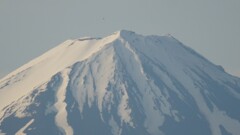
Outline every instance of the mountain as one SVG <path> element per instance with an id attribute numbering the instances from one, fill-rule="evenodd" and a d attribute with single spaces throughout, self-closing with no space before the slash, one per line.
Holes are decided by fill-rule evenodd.
<path id="1" fill-rule="evenodd" d="M 232 76 L 225 72 L 223 68 L 212 63 L 205 58 L 186 46 L 170 35 L 164 36 L 143 36 L 126 30 L 122 30 L 104 38 L 91 38 L 87 37 L 74 40 L 68 40 L 19 68 L 0 80 L 0 134 L 13 135 L 11 134 L 52 135 L 65 134 L 69 135 L 73 134 L 78 135 L 240 135 L 240 78 Z"/>

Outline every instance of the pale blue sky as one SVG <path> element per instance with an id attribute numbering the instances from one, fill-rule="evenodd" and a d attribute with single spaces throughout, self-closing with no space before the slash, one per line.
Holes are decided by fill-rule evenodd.
<path id="1" fill-rule="evenodd" d="M 103 37 L 121 29 L 131 30 L 144 35 L 153 34 L 161 35 L 169 33 L 188 46 L 192 48 L 214 63 L 223 66 L 227 71 L 240 76 L 240 0 L 0 0 L 0 78 L 25 63 L 67 39 L 72 39 L 84 36 Z"/>

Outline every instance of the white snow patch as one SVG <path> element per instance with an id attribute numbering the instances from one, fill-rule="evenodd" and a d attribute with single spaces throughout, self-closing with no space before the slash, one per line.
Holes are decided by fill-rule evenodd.
<path id="1" fill-rule="evenodd" d="M 104 47 L 108 45 L 118 37 L 116 36 L 110 36 L 102 39 L 98 39 L 86 40 L 82 41 L 68 40 L 40 56 L 24 65 L 6 76 L 0 80 L 0 86 L 5 86 L 5 81 L 12 78 L 12 77 L 18 80 L 6 87 L 0 88 L 0 110 L 1 110 L 12 102 L 27 94 L 35 88 L 46 82 L 51 79 L 51 77 L 61 71 L 77 62 L 85 60 Z M 18 74 L 26 70 L 27 70 L 27 74 Z M 1 112 L 0 117 L 4 114 Z M 18 90 L 18 92 L 15 91 Z"/>
<path id="2" fill-rule="evenodd" d="M 4 133 L 2 133 L 2 130 L 0 130 L 0 135 L 7 135 Z"/>
<path id="3" fill-rule="evenodd" d="M 31 119 L 26 125 L 17 132 L 16 131 L 15 135 L 27 135 L 23 132 L 34 122 L 34 119 Z"/>
<path id="4" fill-rule="evenodd" d="M 73 134 L 73 130 L 69 125 L 67 121 L 67 113 L 66 108 L 67 104 L 64 101 L 66 97 L 66 91 L 69 79 L 68 76 L 69 70 L 67 69 L 61 72 L 62 79 L 62 83 L 59 89 L 57 90 L 56 95 L 57 101 L 54 105 L 55 109 L 56 107 L 57 113 L 55 119 L 56 125 L 62 130 L 64 134 L 68 135 L 72 135 Z"/>
<path id="5" fill-rule="evenodd" d="M 120 129 L 117 123 L 114 119 L 113 117 L 113 115 L 109 121 L 109 125 L 111 126 L 112 130 L 112 134 L 115 135 L 121 135 L 121 131 L 122 133 L 121 129 L 121 127 Z"/>
<path id="6" fill-rule="evenodd" d="M 72 76 L 73 83 L 72 88 L 74 89 L 73 94 L 73 95 L 75 99 L 78 103 L 80 112 L 82 113 L 83 108 L 86 102 L 87 101 L 88 101 L 88 105 L 90 108 L 94 100 L 97 100 L 97 105 L 100 112 L 101 114 L 102 112 L 103 105 L 107 98 L 104 101 L 107 91 L 108 84 L 110 81 L 112 77 L 113 79 L 115 67 L 113 55 L 113 48 L 109 47 L 104 50 L 105 51 L 100 51 L 94 55 L 94 56 L 87 60 L 82 62 L 80 65 L 75 65 L 78 67 L 72 67 L 77 70 L 73 72 L 76 72 L 76 74 Z M 107 102 L 112 102 L 110 101 L 106 101 Z"/>
<path id="7" fill-rule="evenodd" d="M 118 114 L 121 118 L 124 123 L 128 123 L 131 127 L 134 127 L 131 117 L 131 108 L 129 108 L 128 104 L 128 100 L 129 98 L 127 94 L 127 92 L 124 86 L 123 86 L 119 89 L 122 91 L 122 95 L 120 103 L 118 107 Z"/>
<path id="8" fill-rule="evenodd" d="M 159 130 L 159 127 L 163 124 L 164 120 L 164 116 L 158 111 L 153 109 L 154 105 L 154 101 L 153 100 L 156 95 L 154 97 L 154 94 L 152 93 L 150 84 L 146 82 L 148 82 L 148 80 L 145 75 L 143 70 L 141 62 L 138 57 L 134 51 L 129 45 L 129 44 L 122 41 L 121 41 L 123 45 L 119 45 L 117 49 L 118 49 L 119 54 L 124 60 L 122 61 L 126 62 L 125 65 L 128 72 L 135 82 L 138 87 L 139 90 L 143 96 L 143 98 L 142 103 L 144 108 L 144 112 L 146 115 L 146 119 L 144 125 L 147 129 L 148 132 L 154 135 L 158 135 L 163 133 Z"/>
<path id="9" fill-rule="evenodd" d="M 181 81 L 184 86 L 193 97 L 201 113 L 204 115 L 208 122 L 213 135 L 219 135 L 221 134 L 220 125 L 222 125 L 226 130 L 234 135 L 238 135 L 240 132 L 240 122 L 231 118 L 228 116 L 227 116 L 225 112 L 221 111 L 214 105 L 214 109 L 213 112 L 211 111 L 203 97 L 202 93 L 200 92 L 201 90 L 198 86 L 194 85 L 194 82 L 192 81 L 201 81 L 201 79 L 193 74 L 189 77 L 189 75 L 184 75 L 184 72 L 179 72 L 176 75 L 176 76 L 180 82 Z M 190 77 L 193 76 L 193 78 Z"/>

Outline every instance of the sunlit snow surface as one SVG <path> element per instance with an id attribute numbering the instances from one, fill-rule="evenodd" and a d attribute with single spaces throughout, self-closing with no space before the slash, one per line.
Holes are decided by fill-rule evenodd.
<path id="1" fill-rule="evenodd" d="M 53 135 L 58 134 L 95 135 L 99 134 L 104 135 L 171 135 L 175 134 L 186 135 L 240 135 L 240 79 L 227 74 L 222 68 L 213 64 L 171 36 L 145 36 L 139 35 L 133 32 L 122 30 L 104 38 L 83 38 L 75 40 L 68 40 L 60 45 L 16 70 L 8 75 L 0 81 L 0 134 L 49 134 Z"/>

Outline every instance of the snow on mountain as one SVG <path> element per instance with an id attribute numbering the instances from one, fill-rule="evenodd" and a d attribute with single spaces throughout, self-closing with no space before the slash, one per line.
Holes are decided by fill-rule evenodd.
<path id="1" fill-rule="evenodd" d="M 143 36 L 126 30 L 122 30 L 104 38 L 91 38 L 87 37 L 74 40 L 68 40 L 16 70 L 0 80 L 0 134 L 59 134 L 94 135 L 98 134 L 111 135 L 130 135 L 134 134 L 143 135 L 166 135 L 179 134 L 210 135 L 240 135 L 240 79 L 230 75 L 224 71 L 222 67 L 213 64 L 193 50 L 187 47 L 170 35 L 164 36 Z"/>

